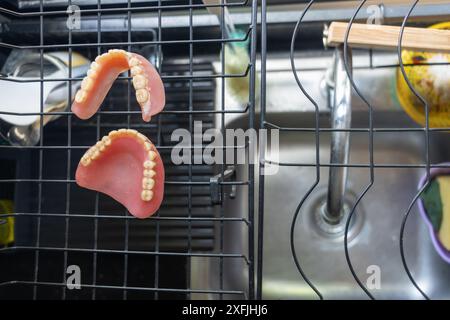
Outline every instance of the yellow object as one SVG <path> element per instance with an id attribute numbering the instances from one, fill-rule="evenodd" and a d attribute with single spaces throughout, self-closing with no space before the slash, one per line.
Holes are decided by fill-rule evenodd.
<path id="1" fill-rule="evenodd" d="M 249 102 L 250 84 L 250 57 L 248 51 L 248 41 L 244 42 L 237 42 L 225 45 L 224 51 L 225 69 L 225 73 L 230 76 L 225 79 L 226 89 L 234 99 L 238 103 L 243 106 Z M 259 96 L 259 77 L 256 73 L 255 78 L 255 93 L 257 100 Z M 231 36 L 236 39 L 242 39 L 246 34 L 239 30 Z"/>
<path id="2" fill-rule="evenodd" d="M 14 242 L 14 217 L 2 217 L 2 214 L 8 214 L 13 213 L 13 205 L 12 201 L 2 199 L 0 202 L 0 246 L 4 246 L 10 244 Z"/>
<path id="3" fill-rule="evenodd" d="M 76 52 L 72 52 L 72 68 L 81 67 L 79 66 L 85 65 L 89 65 L 90 61 L 82 55 Z M 64 62 L 68 67 L 69 65 L 69 52 L 59 51 L 58 52 L 54 52 L 50 53 L 49 54 L 58 58 Z"/>
<path id="4" fill-rule="evenodd" d="M 440 190 L 440 196 L 442 200 L 442 206 L 443 204 L 442 213 L 442 219 L 441 226 L 439 232 L 439 239 L 442 245 L 448 250 L 450 250 L 450 201 L 443 201 L 450 197 L 450 176 L 441 176 L 437 178 L 439 184 Z"/>
<path id="5" fill-rule="evenodd" d="M 417 52 L 404 50 L 402 54 L 403 65 L 412 65 L 416 64 L 416 66 L 405 66 L 405 71 L 408 78 L 416 91 L 427 101 L 429 108 L 429 123 L 430 127 L 446 127 L 450 126 L 450 65 L 417 65 L 427 63 L 450 63 L 450 54 L 425 52 Z M 425 106 L 415 95 L 411 90 L 405 80 L 400 69 L 397 69 L 397 95 L 401 105 L 406 112 L 414 121 L 425 127 L 426 120 L 425 115 Z M 450 30 L 450 22 L 446 22 L 431 26 L 430 28 Z"/>
<path id="6" fill-rule="evenodd" d="M 227 88 L 237 100 L 238 102 L 243 103 L 248 101 L 249 95 L 249 79 L 250 74 L 248 72 L 247 76 L 243 76 L 246 72 L 249 67 L 250 58 L 249 58 L 246 47 L 242 46 L 234 46 L 231 48 L 232 45 L 225 45 L 225 73 L 233 76 L 226 79 Z"/>

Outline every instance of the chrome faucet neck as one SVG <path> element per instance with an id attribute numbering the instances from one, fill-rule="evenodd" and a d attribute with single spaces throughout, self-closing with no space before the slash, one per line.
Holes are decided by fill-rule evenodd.
<path id="1" fill-rule="evenodd" d="M 333 67 L 334 89 L 330 92 L 331 124 L 332 131 L 331 135 L 329 179 L 326 210 L 324 219 L 333 224 L 338 224 L 344 215 L 344 210 L 345 194 L 348 171 L 347 165 L 349 159 L 350 137 L 350 131 L 344 131 L 351 127 L 351 83 L 345 68 L 344 51 L 342 46 L 335 49 L 333 61 Z M 351 51 L 349 53 L 348 61 L 350 70 L 352 69 Z"/>

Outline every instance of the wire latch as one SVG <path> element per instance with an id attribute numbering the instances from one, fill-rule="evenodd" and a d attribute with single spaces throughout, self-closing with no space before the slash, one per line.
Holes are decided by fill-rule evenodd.
<path id="1" fill-rule="evenodd" d="M 215 176 L 210 178 L 210 192 L 212 204 L 221 204 L 222 202 L 222 187 L 221 183 L 227 179 L 229 179 L 235 176 L 235 167 L 233 166 L 228 166 L 226 170 L 222 173 L 218 174 Z M 228 196 L 229 196 L 230 199 L 234 199 L 236 194 L 236 185 L 231 185 L 231 190 Z"/>

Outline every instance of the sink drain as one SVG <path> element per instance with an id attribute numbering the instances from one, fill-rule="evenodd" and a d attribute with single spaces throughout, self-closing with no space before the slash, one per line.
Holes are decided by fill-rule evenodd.
<path id="1" fill-rule="evenodd" d="M 347 190 L 343 208 L 342 218 L 338 223 L 333 223 L 328 220 L 326 214 L 326 210 L 327 188 L 319 188 L 315 193 L 311 195 L 310 201 L 305 206 L 304 214 L 305 222 L 308 226 L 309 230 L 313 230 L 322 237 L 335 241 L 343 241 L 347 221 L 354 204 L 356 203 L 357 197 L 353 192 Z M 364 218 L 364 213 L 360 203 L 356 209 L 351 220 L 348 233 L 348 241 L 350 241 L 356 237 L 362 229 Z"/>

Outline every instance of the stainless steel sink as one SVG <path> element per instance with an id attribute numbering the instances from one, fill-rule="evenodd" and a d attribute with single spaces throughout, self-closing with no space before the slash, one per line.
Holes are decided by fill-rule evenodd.
<path id="1" fill-rule="evenodd" d="M 374 159 L 376 166 L 374 183 L 357 207 L 349 245 L 349 252 L 354 270 L 364 285 L 374 269 L 380 271 L 380 288 L 370 290 L 376 299 L 422 299 L 421 295 L 409 280 L 401 261 L 399 241 L 401 223 L 409 205 L 417 192 L 417 184 L 426 169 L 411 166 L 425 164 L 425 137 L 423 132 L 375 132 L 374 137 Z M 281 166 L 277 174 L 265 177 L 264 216 L 263 299 L 317 299 L 316 295 L 301 277 L 296 268 L 290 251 L 289 232 L 296 207 L 316 180 L 316 172 L 314 166 Z M 329 236 L 320 229 L 315 221 L 316 207 L 325 199 L 328 180 L 328 169 L 325 165 L 320 171 L 320 182 L 303 206 L 296 227 L 295 242 L 300 263 L 306 275 L 322 294 L 325 299 L 364 299 L 368 298 L 353 278 L 345 258 L 343 236 Z M 435 252 L 425 225 L 414 205 L 405 229 L 404 245 L 406 260 L 414 278 L 423 291 L 432 299 L 450 299 L 450 267 Z M 267 73 L 268 87 L 268 104 L 266 120 L 282 127 L 314 128 L 314 117 L 311 105 L 306 101 L 296 86 L 290 70 L 280 71 L 280 65 L 288 64 L 287 60 L 269 60 L 268 65 L 274 68 Z M 414 124 L 398 107 L 389 92 L 393 80 L 395 69 L 382 69 L 374 72 L 364 69 L 355 72 L 356 83 L 366 85 L 362 87 L 374 104 L 374 127 L 379 128 L 415 128 Z M 314 132 L 280 132 L 279 161 L 284 163 L 315 164 L 316 149 Z M 219 262 L 200 258 L 192 260 L 192 270 L 198 270 L 192 277 L 192 288 L 219 288 Z M 247 282 L 246 264 L 238 259 L 226 260 L 223 266 L 224 288 L 232 290 L 245 290 Z M 227 223 L 224 228 L 224 252 L 247 254 L 246 227 L 240 224 Z M 308 90 L 319 103 L 321 111 L 321 128 L 329 127 L 329 114 L 319 86 L 324 70 L 314 70 L 302 73 Z M 348 170 L 347 197 L 350 206 L 370 182 L 369 168 L 362 167 L 358 168 L 353 167 Z M 369 136 L 367 132 L 353 132 L 351 136 L 350 163 L 367 165 L 369 161 Z M 431 161 L 435 164 L 450 160 L 450 140 L 445 132 L 432 132 L 430 144 Z M 229 217 L 247 217 L 247 200 L 245 188 L 239 188 L 235 199 L 225 199 L 224 210 Z M 354 97 L 352 128 L 368 128 L 367 107 Z M 330 133 L 322 132 L 320 136 L 320 160 L 323 165 L 330 162 Z M 246 128 L 248 124 L 247 116 L 228 116 L 226 128 Z M 237 180 L 246 179 L 248 175 L 247 166 L 237 166 Z M 278 96 L 276 88 L 281 88 L 291 98 L 288 102 L 285 94 Z M 407 165 L 407 168 L 387 168 L 382 165 Z M 298 65 L 308 65 L 307 58 L 300 59 Z M 355 53 L 355 65 L 364 58 Z M 322 57 L 322 62 L 327 61 L 328 57 Z"/>

